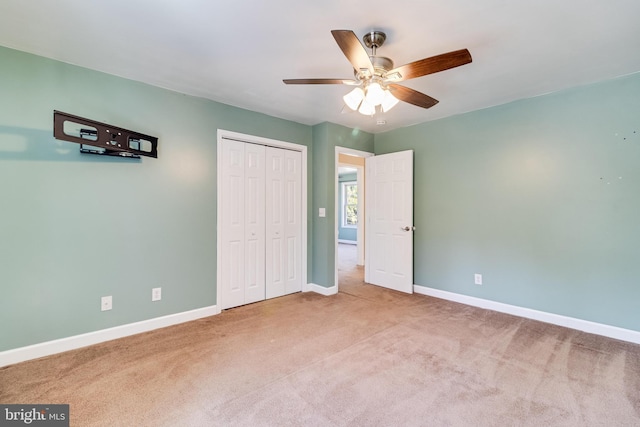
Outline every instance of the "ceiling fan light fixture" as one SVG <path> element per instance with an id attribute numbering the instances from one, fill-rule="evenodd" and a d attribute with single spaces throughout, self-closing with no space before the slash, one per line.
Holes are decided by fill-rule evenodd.
<path id="1" fill-rule="evenodd" d="M 380 84 L 376 82 L 372 82 L 367 86 L 365 99 L 370 105 L 376 106 L 381 104 L 385 97 L 385 93 Z"/>
<path id="2" fill-rule="evenodd" d="M 384 112 L 386 112 L 393 108 L 399 101 L 387 88 L 384 92 L 385 94 L 384 98 L 381 104 L 382 110 Z"/>
<path id="3" fill-rule="evenodd" d="M 357 110 L 365 96 L 363 89 L 358 86 L 351 91 L 343 97 L 344 102 L 349 108 L 353 110 Z"/>
<path id="4" fill-rule="evenodd" d="M 365 115 L 372 116 L 374 115 L 376 111 L 376 107 L 372 104 L 365 98 L 362 102 L 358 111 L 362 114 Z"/>

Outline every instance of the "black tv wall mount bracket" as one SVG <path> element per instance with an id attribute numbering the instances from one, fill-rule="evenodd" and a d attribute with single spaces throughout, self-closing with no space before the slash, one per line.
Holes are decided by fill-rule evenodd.
<path id="1" fill-rule="evenodd" d="M 81 153 L 136 158 L 143 156 L 157 158 L 157 150 L 158 138 L 85 118 L 54 110 L 54 135 L 56 139 L 80 144 Z"/>

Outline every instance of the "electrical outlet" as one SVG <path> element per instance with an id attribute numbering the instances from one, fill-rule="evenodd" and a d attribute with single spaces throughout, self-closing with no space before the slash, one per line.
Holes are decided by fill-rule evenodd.
<path id="1" fill-rule="evenodd" d="M 161 288 L 159 287 L 157 288 L 153 288 L 152 291 L 152 301 L 157 301 L 161 300 L 162 296 L 161 295 Z"/>
<path id="2" fill-rule="evenodd" d="M 474 274 L 474 281 L 476 285 L 482 285 L 482 274 L 476 274 L 478 273 Z"/>
<path id="3" fill-rule="evenodd" d="M 112 296 L 104 296 L 106 297 L 101 297 L 101 311 L 107 311 L 112 309 Z"/>

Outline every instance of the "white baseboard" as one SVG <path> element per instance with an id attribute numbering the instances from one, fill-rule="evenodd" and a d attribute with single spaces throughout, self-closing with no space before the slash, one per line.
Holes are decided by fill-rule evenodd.
<path id="1" fill-rule="evenodd" d="M 0 367 L 46 356 L 128 336 L 219 314 L 221 310 L 216 306 L 212 306 L 160 317 L 79 335 L 0 352 Z M 629 342 L 640 344 L 640 332 L 560 315 L 535 310 L 431 288 L 419 285 L 414 285 L 414 292 L 420 294 L 452 301 L 468 305 L 540 321 Z M 336 286 L 327 288 L 313 283 L 308 283 L 306 289 L 327 296 L 335 295 L 338 291 Z"/>
<path id="2" fill-rule="evenodd" d="M 414 292 L 420 294 L 448 300 L 468 305 L 544 322 L 582 331 L 607 337 L 630 342 L 640 344 L 640 331 L 636 331 L 608 325 L 560 315 L 502 303 L 431 288 L 419 285 L 414 285 Z"/>
<path id="3" fill-rule="evenodd" d="M 219 314 L 220 310 L 216 305 L 202 308 L 133 323 L 50 341 L 6 351 L 0 352 L 0 367 L 46 356 L 128 336 L 186 322 Z"/>
<path id="4" fill-rule="evenodd" d="M 308 284 L 308 290 L 314 292 L 318 293 L 325 296 L 329 296 L 337 294 L 338 291 L 336 286 L 329 287 L 329 288 L 321 286 L 316 284 L 312 283 Z"/>

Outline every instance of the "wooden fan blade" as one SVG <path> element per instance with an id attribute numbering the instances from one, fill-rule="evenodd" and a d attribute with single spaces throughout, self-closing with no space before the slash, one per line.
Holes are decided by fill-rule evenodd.
<path id="1" fill-rule="evenodd" d="M 349 84 L 354 82 L 352 80 L 336 79 L 330 79 L 319 78 L 315 79 L 283 79 L 284 84 Z"/>
<path id="2" fill-rule="evenodd" d="M 350 30 L 332 30 L 331 33 L 339 46 L 356 71 L 359 71 L 365 69 L 369 71 L 370 75 L 373 75 L 374 69 L 368 54 L 364 47 L 360 42 L 354 32 Z"/>
<path id="3" fill-rule="evenodd" d="M 427 95 L 410 88 L 403 86 L 395 84 L 388 84 L 387 87 L 391 92 L 393 96 L 402 101 L 424 108 L 429 108 L 437 104 L 439 101 Z"/>
<path id="4" fill-rule="evenodd" d="M 387 72 L 386 75 L 394 82 L 406 80 L 442 71 L 460 66 L 472 62 L 472 57 L 467 49 L 463 49 L 423 59 L 398 67 Z M 399 74 L 399 77 L 394 77 L 395 72 Z"/>

